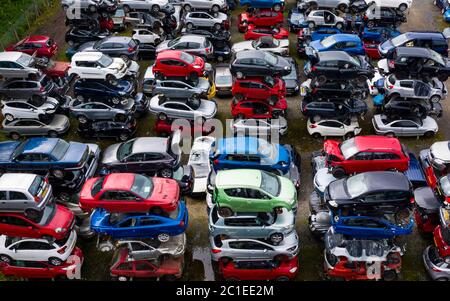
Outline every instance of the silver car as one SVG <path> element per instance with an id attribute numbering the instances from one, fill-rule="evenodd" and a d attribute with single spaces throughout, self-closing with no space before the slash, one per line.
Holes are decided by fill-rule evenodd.
<path id="1" fill-rule="evenodd" d="M 310 12 L 306 18 L 306 24 L 307 22 L 309 28 L 312 29 L 318 26 L 326 26 L 335 27 L 339 29 L 341 29 L 344 27 L 345 21 L 343 18 L 338 16 L 327 10 L 315 10 Z"/>
<path id="2" fill-rule="evenodd" d="M 38 59 L 33 56 L 20 52 L 9 51 L 0 53 L 0 76 L 6 78 L 17 78 L 32 79 L 37 80 L 42 74 L 38 67 L 37 68 L 37 63 L 42 61 L 42 59 Z"/>
<path id="3" fill-rule="evenodd" d="M 12 79 L 4 81 L 0 84 L 0 99 L 9 97 L 12 98 L 23 98 L 27 99 L 32 97 L 33 95 L 37 95 L 44 96 L 55 91 L 58 87 L 50 78 L 44 75 L 40 79 L 36 80 L 18 79 Z"/>
<path id="4" fill-rule="evenodd" d="M 372 123 L 375 131 L 377 135 L 398 136 L 423 136 L 428 138 L 433 136 L 437 133 L 438 129 L 438 124 L 432 117 L 428 116 L 422 120 L 419 119 L 415 120 L 401 119 L 403 120 L 391 120 L 384 115 L 378 114 L 373 116 Z"/>
<path id="5" fill-rule="evenodd" d="M 412 79 L 406 79 L 400 80 L 396 78 L 393 73 L 385 78 L 384 83 L 384 88 L 386 92 L 385 96 L 398 96 L 408 98 L 418 98 L 430 100 L 431 102 L 436 103 L 443 99 L 447 98 L 447 90 L 445 84 L 436 78 L 432 78 L 429 83 L 424 82 L 420 80 Z"/>
<path id="6" fill-rule="evenodd" d="M 35 119 L 18 119 L 11 121 L 4 119 L 2 126 L 2 132 L 16 140 L 23 136 L 45 136 L 56 137 L 67 132 L 70 126 L 70 122 L 68 117 L 64 115 L 56 114 L 50 122 L 45 122 Z"/>
<path id="7" fill-rule="evenodd" d="M 2 100 L 2 114 L 6 120 L 11 121 L 15 119 L 24 119 L 22 118 L 45 120 L 49 120 L 49 118 L 55 114 L 59 106 L 59 102 L 55 98 L 47 97 L 41 97 L 37 96 L 30 99 L 24 99 Z"/>
<path id="8" fill-rule="evenodd" d="M 217 64 L 215 70 L 215 77 L 214 81 L 216 89 L 216 95 L 219 96 L 230 96 L 232 88 L 233 82 L 232 74 L 231 73 L 229 64 Z"/>
<path id="9" fill-rule="evenodd" d="M 254 136 L 272 136 L 272 133 L 276 133 L 282 135 L 286 134 L 288 128 L 286 119 L 280 116 L 276 119 L 237 119 L 230 122 L 231 130 L 235 133 Z"/>
<path id="10" fill-rule="evenodd" d="M 233 54 L 234 53 L 245 50 L 262 50 L 270 52 L 278 55 L 285 56 L 289 54 L 289 39 L 282 39 L 278 40 L 268 36 L 267 36 L 254 40 L 249 40 L 236 43 L 233 45 L 231 50 Z"/>
<path id="11" fill-rule="evenodd" d="M 190 12 L 186 14 L 184 22 L 186 26 L 186 28 L 191 29 L 196 27 L 213 28 L 216 30 L 221 30 L 225 26 L 225 22 L 227 22 L 228 18 L 227 14 L 219 13 L 211 14 L 207 12 L 203 12 L 197 11 L 199 12 Z"/>
<path id="12" fill-rule="evenodd" d="M 99 102 L 83 102 L 77 99 L 73 99 L 69 104 L 69 108 L 71 115 L 77 118 L 80 123 L 86 123 L 90 120 L 113 120 L 122 121 L 126 120 L 127 116 L 133 115 L 136 110 L 135 101 L 131 99 L 124 105 L 118 105 L 117 107 L 113 107 L 107 104 Z"/>
<path id="13" fill-rule="evenodd" d="M 428 273 L 432 280 L 439 281 L 450 281 L 450 263 L 446 262 L 440 255 L 436 247 L 431 245 L 424 250 L 423 255 L 423 259 L 424 265 Z"/>
<path id="14" fill-rule="evenodd" d="M 132 10 L 145 10 L 154 13 L 158 13 L 161 9 L 163 7 L 169 3 L 169 1 L 167 0 L 120 0 L 120 3 L 123 9 L 126 13 L 131 11 Z"/>
<path id="15" fill-rule="evenodd" d="M 233 260 L 237 261 L 244 260 L 277 260 L 277 261 L 294 258 L 299 253 L 299 244 L 297 232 L 293 231 L 285 237 L 281 243 L 277 245 L 271 244 L 262 240 L 243 238 L 242 239 L 226 238 L 222 239 L 221 236 L 210 236 L 211 252 L 212 261 L 223 261 L 225 262 Z"/>
<path id="16" fill-rule="evenodd" d="M 211 119 L 216 115 L 217 111 L 217 104 L 212 100 L 205 100 L 192 98 L 188 99 L 170 99 L 162 95 L 155 95 L 150 101 L 150 107 L 149 109 L 152 114 L 157 115 L 160 120 L 164 120 L 168 118 L 179 118 L 194 119 L 200 117 L 204 119 Z"/>
<path id="17" fill-rule="evenodd" d="M 196 35 L 186 35 L 176 38 L 172 40 L 167 40 L 159 44 L 156 48 L 156 54 L 168 50 L 178 50 L 182 51 L 205 58 L 210 59 L 214 58 L 214 51 L 212 43 L 204 36 Z"/>
<path id="18" fill-rule="evenodd" d="M 188 12 L 194 9 L 210 10 L 212 12 L 219 12 L 220 10 L 224 11 L 228 9 L 227 1 L 223 0 L 183 0 L 181 4 L 184 10 Z"/>
<path id="19" fill-rule="evenodd" d="M 209 215 L 209 232 L 211 236 L 224 235 L 235 238 L 256 238 L 269 239 L 274 244 L 278 244 L 294 230 L 295 218 L 293 213 L 283 208 L 283 212 L 281 214 L 269 213 L 238 213 L 231 217 L 224 218 L 219 215 L 217 211 L 217 206 L 214 206 Z"/>
<path id="20" fill-rule="evenodd" d="M 199 78 L 194 82 L 187 82 L 176 80 L 158 80 L 157 79 L 152 91 L 153 95 L 159 94 L 163 94 L 169 98 L 200 98 L 207 99 L 210 86 L 209 81 L 204 78 Z"/>
<path id="21" fill-rule="evenodd" d="M 168 241 L 163 243 L 155 239 L 129 240 L 120 240 L 116 242 L 116 246 L 120 247 L 125 246 L 128 248 L 130 254 L 134 260 L 151 259 L 156 259 L 163 255 L 178 256 L 183 255 L 185 251 L 186 241 L 186 236 L 184 233 L 179 235 L 170 237 Z"/>
<path id="22" fill-rule="evenodd" d="M 302 1 L 298 1 L 301 6 L 304 6 L 313 9 L 317 9 L 318 7 L 325 8 L 332 8 L 332 9 L 336 8 L 344 12 L 349 6 L 349 5 L 351 1 L 349 0 L 300 0 Z"/>

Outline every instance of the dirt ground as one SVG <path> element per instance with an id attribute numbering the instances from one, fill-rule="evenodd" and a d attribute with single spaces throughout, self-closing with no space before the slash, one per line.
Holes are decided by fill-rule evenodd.
<path id="1" fill-rule="evenodd" d="M 296 227 L 300 238 L 300 253 L 299 257 L 300 267 L 297 280 L 320 280 L 324 279 L 322 271 L 323 259 L 323 244 L 312 236 L 309 231 L 307 222 L 308 212 L 308 198 L 313 188 L 309 157 L 311 152 L 321 148 L 323 140 L 313 140 L 306 131 L 306 121 L 299 111 L 301 97 L 289 97 L 288 102 L 289 110 L 288 114 L 289 128 L 288 134 L 282 138 L 282 142 L 294 145 L 302 157 L 302 186 L 299 196 L 299 210 Z M 210 260 L 206 209 L 205 200 L 187 198 L 189 213 L 189 225 L 187 233 L 188 244 L 185 259 L 185 265 L 184 280 L 212 280 L 219 279 Z M 438 10 L 433 4 L 433 0 L 416 0 L 408 15 L 408 21 L 399 29 L 404 32 L 411 30 L 441 30 L 446 26 Z M 408 245 L 406 254 L 404 258 L 401 280 L 429 280 L 422 264 L 422 252 L 426 246 L 433 243 L 432 237 L 423 237 L 415 230 L 413 234 L 408 237 Z M 80 240 L 80 244 L 86 257 L 82 274 L 84 279 L 91 280 L 103 280 L 108 279 L 108 269 L 111 259 L 111 254 L 98 252 L 95 247 L 95 240 L 87 241 Z M 61 53 L 65 51 L 64 35 L 66 30 L 64 26 L 64 15 L 61 9 L 56 9 L 53 14 L 40 21 L 41 25 L 36 28 L 35 33 L 46 34 L 54 37 L 60 47 Z M 439 134 L 434 139 L 401 139 L 412 151 L 418 154 L 419 150 L 428 147 L 435 141 L 449 139 L 450 125 L 445 121 L 449 115 L 449 109 L 447 101 L 443 101 L 444 117 L 438 121 L 440 128 Z M 152 135 L 152 126 L 155 121 L 153 117 L 148 116 L 140 120 L 139 136 L 145 136 Z M 219 110 L 218 118 L 223 119 L 230 117 L 230 99 L 217 99 Z M 234 10 L 232 23 L 233 41 L 239 41 L 243 39 L 236 29 L 237 16 L 241 10 Z M 370 113 L 360 123 L 363 129 L 363 134 L 373 134 Z M 82 141 L 75 133 L 75 126 L 65 139 Z M 296 56 L 295 45 L 296 36 L 291 33 L 291 55 Z M 115 141 L 94 141 L 105 147 Z M 142 74 L 151 62 L 141 62 Z M 294 5 L 294 0 L 288 0 L 288 9 Z M 304 62 L 298 60 L 301 69 Z M 371 105 L 370 97 L 366 102 Z M 60 54 L 58 58 L 65 57 Z"/>

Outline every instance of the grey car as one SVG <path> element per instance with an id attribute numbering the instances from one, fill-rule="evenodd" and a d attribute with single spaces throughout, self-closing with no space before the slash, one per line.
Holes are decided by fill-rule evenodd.
<path id="1" fill-rule="evenodd" d="M 287 235 L 281 243 L 277 245 L 271 244 L 263 240 L 243 238 L 242 239 L 228 238 L 224 238 L 220 236 L 210 236 L 211 251 L 211 257 L 213 261 L 217 261 L 228 262 L 232 260 L 238 261 L 243 260 L 275 260 L 280 261 L 287 258 L 290 259 L 294 258 L 299 253 L 299 244 L 297 232 L 293 231 L 288 235 Z"/>
<path id="2" fill-rule="evenodd" d="M 255 238 L 268 239 L 274 244 L 278 244 L 294 230 L 295 218 L 294 214 L 284 208 L 282 214 L 268 213 L 238 213 L 231 217 L 223 218 L 218 213 L 217 205 L 210 210 L 209 219 L 209 232 L 211 236 L 224 235 L 235 238 Z"/>
<path id="3" fill-rule="evenodd" d="M 56 84 L 48 77 L 44 75 L 40 79 L 36 80 L 18 79 L 12 79 L 4 81 L 0 84 L 0 99 L 7 98 L 22 98 L 26 99 L 30 98 L 35 95 L 43 96 L 48 95 L 55 93 L 58 88 Z"/>
<path id="4" fill-rule="evenodd" d="M 349 5 L 351 1 L 349 0 L 302 0 L 297 2 L 302 6 L 307 7 L 311 9 L 316 9 L 320 7 L 323 8 L 332 8 L 332 9 L 336 8 L 344 12 L 349 6 Z"/>
<path id="5" fill-rule="evenodd" d="M 168 118 L 179 118 L 194 119 L 198 117 L 202 117 L 204 119 L 211 119 L 216 115 L 217 111 L 217 104 L 212 100 L 206 100 L 193 98 L 185 99 L 170 99 L 165 96 L 160 94 L 153 97 L 150 101 L 150 106 L 149 111 L 153 114 L 157 116 L 160 120 L 164 120 Z"/>
<path id="6" fill-rule="evenodd" d="M 231 131 L 235 133 L 239 133 L 248 136 L 271 136 L 273 132 L 282 135 L 286 134 L 288 129 L 287 120 L 280 116 L 276 119 L 237 119 L 231 122 L 230 123 Z"/>
<path id="7" fill-rule="evenodd" d="M 194 9 L 210 10 L 212 12 L 218 12 L 221 10 L 227 10 L 228 8 L 227 1 L 223 0 L 182 0 L 182 6 L 185 11 L 190 11 Z"/>
<path id="8" fill-rule="evenodd" d="M 97 41 L 93 41 L 85 43 L 80 46 L 77 51 L 80 52 L 86 52 L 90 51 L 95 52 L 101 52 L 111 57 L 116 57 L 121 58 L 125 61 L 132 60 L 137 60 L 139 53 L 139 42 L 130 37 L 116 36 L 107 37 Z"/>
<path id="9" fill-rule="evenodd" d="M 450 263 L 445 262 L 441 256 L 440 256 L 438 251 L 436 247 L 431 245 L 424 250 L 423 255 L 423 259 L 424 265 L 428 273 L 432 280 L 439 281 L 450 281 Z"/>
<path id="10" fill-rule="evenodd" d="M 214 51 L 212 43 L 205 37 L 199 35 L 189 34 L 176 38 L 172 40 L 167 40 L 159 44 L 156 48 L 156 54 L 168 50 L 178 50 L 182 51 L 198 56 L 209 59 L 212 59 L 214 56 Z"/>
<path id="11" fill-rule="evenodd" d="M 16 140 L 23 136 L 45 136 L 56 137 L 67 132 L 70 126 L 70 122 L 68 117 L 64 115 L 56 114 L 50 122 L 45 122 L 35 119 L 16 119 L 12 121 L 4 120 L 2 124 L 2 132 Z"/>
<path id="12" fill-rule="evenodd" d="M 227 14 L 221 13 L 217 13 L 213 14 L 206 12 L 202 12 L 198 11 L 196 12 L 190 12 L 186 14 L 184 21 L 186 28 L 191 29 L 196 27 L 207 28 L 213 28 L 216 30 L 221 30 L 225 26 L 225 22 L 227 22 L 228 18 Z"/>
<path id="13" fill-rule="evenodd" d="M 438 130 L 438 126 L 436 121 L 432 117 L 428 116 L 423 119 L 417 119 L 411 120 L 407 119 L 397 120 L 391 120 L 384 115 L 378 114 L 373 116 L 372 123 L 375 131 L 377 135 L 398 136 L 420 136 L 431 137 L 435 135 Z"/>
<path id="14" fill-rule="evenodd" d="M 208 80 L 204 78 L 199 78 L 194 82 L 188 82 L 176 80 L 156 80 L 155 86 L 153 88 L 152 95 L 163 94 L 169 98 L 202 98 L 206 99 L 208 97 L 208 93 L 210 89 L 210 85 Z"/>
<path id="15" fill-rule="evenodd" d="M 229 64 L 217 64 L 215 70 L 215 74 L 214 81 L 216 88 L 216 95 L 220 97 L 229 96 L 231 96 L 232 93 L 231 93 L 233 82 L 232 74 L 231 73 Z"/>
<path id="16" fill-rule="evenodd" d="M 180 256 L 184 254 L 186 245 L 186 236 L 184 233 L 179 235 L 170 237 L 168 241 L 163 243 L 156 239 L 127 240 L 120 240 L 115 243 L 119 247 L 125 246 L 129 249 L 129 253 L 135 260 L 150 259 L 156 259 L 160 257 L 165 255 L 176 256 Z"/>
<path id="17" fill-rule="evenodd" d="M 131 99 L 124 105 L 120 105 L 113 107 L 107 104 L 99 102 L 83 102 L 77 99 L 73 99 L 69 105 L 70 114 L 76 118 L 77 118 L 80 123 L 86 123 L 90 120 L 113 120 L 122 121 L 126 120 L 127 116 L 133 115 L 136 110 L 135 101 Z"/>
<path id="18" fill-rule="evenodd" d="M 408 98 L 417 98 L 429 100 L 434 103 L 439 102 L 447 97 L 447 88 L 443 82 L 436 78 L 432 78 L 430 82 L 424 82 L 420 80 L 414 79 L 404 79 L 400 80 L 396 78 L 393 73 L 385 78 L 384 83 L 384 88 L 386 92 L 385 96 L 395 97 L 396 96 Z"/>

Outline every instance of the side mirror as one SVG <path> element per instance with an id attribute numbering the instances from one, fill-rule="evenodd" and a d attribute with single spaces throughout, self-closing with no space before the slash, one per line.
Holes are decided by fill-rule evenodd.
<path id="1" fill-rule="evenodd" d="M 264 253 L 268 253 L 266 252 L 269 250 L 265 249 L 263 251 Z"/>

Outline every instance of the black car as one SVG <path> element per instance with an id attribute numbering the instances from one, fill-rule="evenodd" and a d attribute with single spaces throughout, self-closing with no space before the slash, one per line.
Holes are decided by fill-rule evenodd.
<path id="1" fill-rule="evenodd" d="M 80 123 L 78 129 L 78 133 L 82 136 L 88 138 L 113 138 L 117 139 L 121 141 L 126 141 L 130 138 L 133 137 L 137 129 L 137 123 L 135 118 L 129 117 L 126 121 L 122 122 L 116 121 L 99 121 L 89 122 L 84 124 Z"/>
<path id="2" fill-rule="evenodd" d="M 101 52 L 111 57 L 117 57 L 121 58 L 126 61 L 131 60 L 137 60 L 139 53 L 139 42 L 130 37 L 116 36 L 110 36 L 97 41 L 93 41 L 82 44 L 78 49 L 78 52 L 89 51 L 96 51 Z"/>
<path id="3" fill-rule="evenodd" d="M 9 98 L 17 98 L 28 99 L 35 95 L 44 96 L 52 96 L 59 93 L 59 88 L 57 84 L 47 76 L 43 75 L 42 77 L 37 80 L 25 79 L 11 79 L 0 82 L 0 99 Z"/>
<path id="4" fill-rule="evenodd" d="M 88 28 L 84 27 L 71 27 L 67 32 L 65 36 L 65 40 L 71 47 L 77 44 L 81 44 L 92 41 L 96 41 L 104 38 L 110 35 L 110 32 L 107 30 L 92 30 Z"/>
<path id="5" fill-rule="evenodd" d="M 361 173 L 344 179 L 339 179 L 330 183 L 324 192 L 324 199 L 329 209 L 335 213 L 339 211 L 344 212 L 350 215 L 352 211 L 356 211 L 361 214 L 370 212 L 378 214 L 383 213 L 396 213 L 403 209 L 407 209 L 411 208 L 411 197 L 413 196 L 412 185 L 408 179 L 403 173 L 384 171 L 374 171 Z"/>
<path id="6" fill-rule="evenodd" d="M 245 50 L 236 53 L 232 59 L 231 67 L 230 69 L 232 74 L 238 78 L 243 78 L 247 76 L 285 76 L 291 73 L 291 63 L 284 58 L 261 50 Z"/>
<path id="7" fill-rule="evenodd" d="M 107 82 L 103 80 L 89 79 L 80 79 L 75 82 L 73 87 L 74 93 L 77 98 L 84 99 L 93 99 L 97 100 L 110 101 L 114 104 L 118 104 L 123 99 L 132 97 L 136 94 L 135 85 L 134 83 L 129 81 L 123 80 L 118 81 L 117 85 L 112 85 Z"/>
<path id="8" fill-rule="evenodd" d="M 359 87 L 351 82 L 336 82 L 330 81 L 320 85 L 318 83 L 311 80 L 309 80 L 302 84 L 302 89 L 305 89 L 306 96 L 310 96 L 313 100 L 334 99 L 347 99 L 354 98 L 363 100 L 367 98 L 369 92 L 366 87 Z"/>
<path id="9" fill-rule="evenodd" d="M 368 110 L 368 106 L 364 101 L 356 99 L 351 99 L 343 101 L 315 101 L 307 97 L 302 100 L 301 105 L 301 111 L 304 116 L 310 117 L 317 120 L 317 117 L 330 118 L 341 120 L 347 120 L 352 117 L 358 116 L 362 116 L 366 114 Z"/>
<path id="10" fill-rule="evenodd" d="M 387 116 L 393 119 L 408 118 L 418 118 L 423 119 L 430 115 L 434 116 L 438 118 L 442 116 L 442 107 L 440 103 L 429 103 L 425 100 L 417 99 L 403 98 L 397 97 L 390 100 L 384 105 L 383 109 L 383 113 Z"/>
<path id="11" fill-rule="evenodd" d="M 305 64 L 304 71 L 306 76 L 313 79 L 316 79 L 319 84 L 323 84 L 329 80 L 343 81 L 354 80 L 360 85 L 365 85 L 367 80 L 373 78 L 374 74 L 374 69 L 366 59 L 364 56 L 351 55 L 343 51 L 332 51 L 318 52 L 308 46 L 306 50 L 307 55 L 310 60 L 309 62 Z"/>
<path id="12" fill-rule="evenodd" d="M 67 26 L 76 27 L 83 27 L 92 30 L 99 30 L 100 28 L 100 21 L 97 15 L 86 14 L 84 13 L 80 13 L 79 15 L 75 14 L 73 18 L 66 17 L 65 25 Z"/>
<path id="13" fill-rule="evenodd" d="M 385 71 L 394 73 L 398 79 L 411 78 L 418 78 L 431 79 L 432 77 L 436 77 L 441 81 L 445 82 L 448 78 L 450 74 L 450 63 L 449 59 L 442 56 L 433 50 L 427 48 L 415 47 L 398 47 L 393 53 L 391 59 L 383 60 L 379 62 L 379 66 Z M 382 62 L 385 62 L 386 66 L 382 66 Z"/>
<path id="14" fill-rule="evenodd" d="M 191 34 L 200 35 L 205 37 L 213 44 L 214 54 L 214 59 L 220 62 L 225 61 L 229 59 L 231 55 L 231 46 L 230 48 L 231 33 L 225 30 L 217 31 L 210 31 L 203 29 L 196 29 L 198 28 L 188 29 L 187 28 L 182 30 L 181 35 L 186 35 Z"/>
<path id="15" fill-rule="evenodd" d="M 160 19 L 149 13 L 143 12 L 131 12 L 126 15 L 124 23 L 129 26 L 133 27 L 146 28 L 152 30 L 156 30 L 157 33 L 163 26 L 163 20 Z"/>
<path id="16" fill-rule="evenodd" d="M 285 82 L 287 95 L 296 95 L 299 93 L 300 89 L 300 82 L 298 78 L 299 72 L 297 63 L 294 58 L 288 57 L 286 59 L 291 65 L 291 72 L 287 75 L 282 77 L 283 81 Z"/>
<path id="17" fill-rule="evenodd" d="M 399 27 L 403 23 L 407 22 L 407 19 L 404 13 L 394 8 L 380 7 L 375 7 L 365 14 L 364 19 L 365 25 L 370 28 L 377 26 L 382 26 Z"/>

